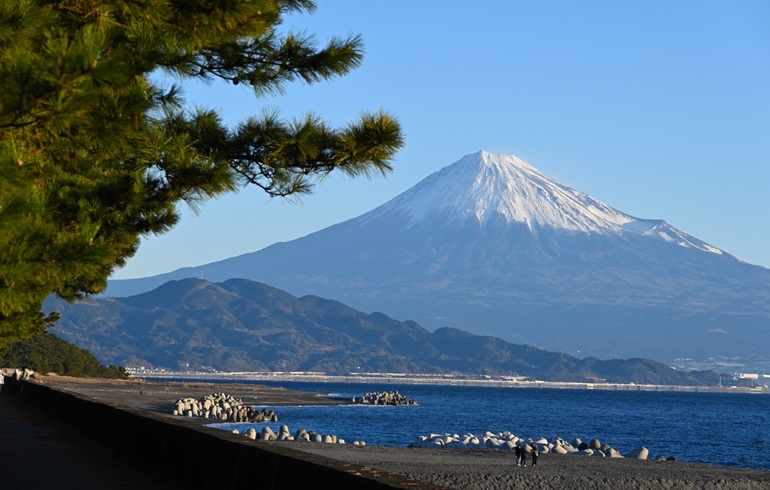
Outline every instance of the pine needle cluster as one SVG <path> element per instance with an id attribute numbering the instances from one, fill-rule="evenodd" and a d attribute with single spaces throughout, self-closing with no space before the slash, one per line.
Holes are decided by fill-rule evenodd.
<path id="1" fill-rule="evenodd" d="M 310 0 L 67 0 L 0 0 L 0 274 L 0 345 L 45 330 L 57 317 L 40 313 L 43 300 L 52 293 L 70 301 L 102 291 L 110 274 L 135 254 L 141 237 L 166 232 L 178 222 L 180 204 L 193 206 L 248 185 L 255 185 L 274 198 L 310 193 L 314 182 L 334 170 L 355 177 L 387 173 L 403 139 L 398 121 L 385 112 L 366 113 L 345 127 L 334 129 L 313 113 L 300 120 L 286 121 L 273 112 L 250 118 L 233 128 L 225 126 L 216 110 L 186 110 L 179 86 L 161 87 L 157 81 L 159 72 L 183 82 L 190 79 L 217 79 L 250 87 L 256 97 L 283 92 L 287 83 L 297 81 L 312 83 L 344 75 L 361 63 L 363 50 L 361 37 L 334 38 L 321 47 L 308 34 L 282 33 L 279 28 L 288 13 L 312 13 L 316 6 Z"/>

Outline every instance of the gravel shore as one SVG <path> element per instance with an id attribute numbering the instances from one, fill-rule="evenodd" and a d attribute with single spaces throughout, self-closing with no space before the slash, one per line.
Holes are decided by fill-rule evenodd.
<path id="1" fill-rule="evenodd" d="M 351 446 L 306 444 L 295 444 L 291 446 L 302 451 L 402 475 L 449 488 L 474 490 L 517 489 L 585 490 L 594 489 L 701 489 L 725 490 L 730 489 L 770 490 L 770 472 L 722 467 L 677 461 L 657 461 L 550 454 L 540 455 L 537 466 L 515 467 L 513 453 L 492 450 L 424 449 L 369 446 L 363 448 Z"/>
<path id="2" fill-rule="evenodd" d="M 274 445 L 306 453 L 405 476 L 448 488 L 473 490 L 526 488 L 559 490 L 606 489 L 700 489 L 712 490 L 743 489 L 749 490 L 770 489 L 770 472 L 764 471 L 723 467 L 676 461 L 656 461 L 549 454 L 540 455 L 537 467 L 515 467 L 512 453 L 492 450 L 426 449 L 395 447 L 342 445 L 294 442 L 258 442 L 254 444 Z M 221 391 L 242 399 L 245 403 L 262 405 L 333 404 L 343 402 L 320 395 L 250 384 L 183 383 L 169 382 L 86 380 L 54 376 L 42 376 L 37 381 L 57 389 L 81 394 L 105 403 L 116 404 L 169 415 L 174 401 L 184 397 L 199 397 Z M 205 419 L 189 418 L 190 423 L 204 423 Z"/>

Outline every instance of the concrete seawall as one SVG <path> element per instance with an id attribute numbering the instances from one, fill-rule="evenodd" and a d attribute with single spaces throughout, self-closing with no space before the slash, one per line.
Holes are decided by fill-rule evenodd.
<path id="1" fill-rule="evenodd" d="M 24 388 L 22 396 L 43 410 L 51 417 L 56 417 L 101 443 L 116 449 L 128 460 L 158 475 L 179 483 L 180 487 L 189 488 L 225 489 L 258 488 L 265 489 L 332 488 L 380 489 L 393 488 L 441 488 L 405 477 L 302 452 L 268 443 L 251 441 L 242 436 L 149 412 L 142 411 L 119 405 L 103 403 L 71 393 L 62 392 L 31 381 Z"/>

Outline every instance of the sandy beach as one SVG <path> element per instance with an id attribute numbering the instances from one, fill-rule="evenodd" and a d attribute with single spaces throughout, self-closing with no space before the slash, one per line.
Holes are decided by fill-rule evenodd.
<path id="1" fill-rule="evenodd" d="M 397 447 L 339 445 L 297 442 L 270 442 L 256 441 L 250 443 L 270 445 L 310 454 L 405 476 L 447 488 L 476 490 L 525 488 L 572 489 L 770 489 L 770 472 L 757 470 L 731 468 L 676 461 L 637 460 L 550 454 L 541 455 L 536 467 L 516 467 L 513 463 L 513 453 L 490 450 L 424 449 Z M 174 418 L 171 412 L 174 401 L 184 397 L 199 397 L 219 391 L 244 399 L 244 403 L 275 406 L 305 404 L 334 404 L 343 402 L 322 395 L 251 384 L 149 381 L 135 379 L 126 381 L 88 380 L 54 376 L 41 376 L 36 381 L 59 390 L 81 394 L 103 403 L 126 406 Z M 211 421 L 198 418 L 185 418 L 191 424 L 203 424 Z"/>

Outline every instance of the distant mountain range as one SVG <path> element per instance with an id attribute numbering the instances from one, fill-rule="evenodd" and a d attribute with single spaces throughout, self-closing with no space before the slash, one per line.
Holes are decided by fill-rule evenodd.
<path id="1" fill-rule="evenodd" d="M 669 363 L 678 358 L 742 357 L 753 358 L 768 357 L 770 342 L 770 270 L 747 263 L 662 221 L 635 218 L 551 179 L 516 157 L 482 152 L 469 155 L 434 174 L 391 201 L 363 215 L 290 242 L 275 244 L 250 254 L 143 279 L 110 281 L 108 294 L 120 297 L 151 290 L 170 280 L 198 276 L 217 283 L 232 278 L 244 278 L 267 283 L 297 295 L 313 294 L 336 299 L 363 311 L 382 311 L 401 320 L 413 320 L 431 330 L 449 327 L 580 356 L 617 357 L 645 357 Z"/>
<path id="2" fill-rule="evenodd" d="M 61 312 L 62 320 L 54 330 L 57 335 L 91 351 L 103 362 L 129 366 L 151 366 L 175 369 L 214 369 L 222 371 L 318 371 L 339 375 L 358 372 L 425 373 L 452 373 L 525 376 L 540 380 L 688 385 L 718 384 L 719 376 L 712 372 L 688 373 L 675 370 L 661 363 L 643 359 L 617 360 L 581 359 L 528 346 L 511 344 L 498 338 L 477 335 L 451 328 L 441 328 L 432 333 L 412 321 L 400 322 L 380 313 L 365 314 L 336 301 L 313 296 L 298 298 L 278 289 L 248 280 L 233 279 L 217 285 L 197 278 L 168 282 L 151 292 L 124 298 L 95 298 L 73 304 L 52 302 L 49 306 Z"/>

